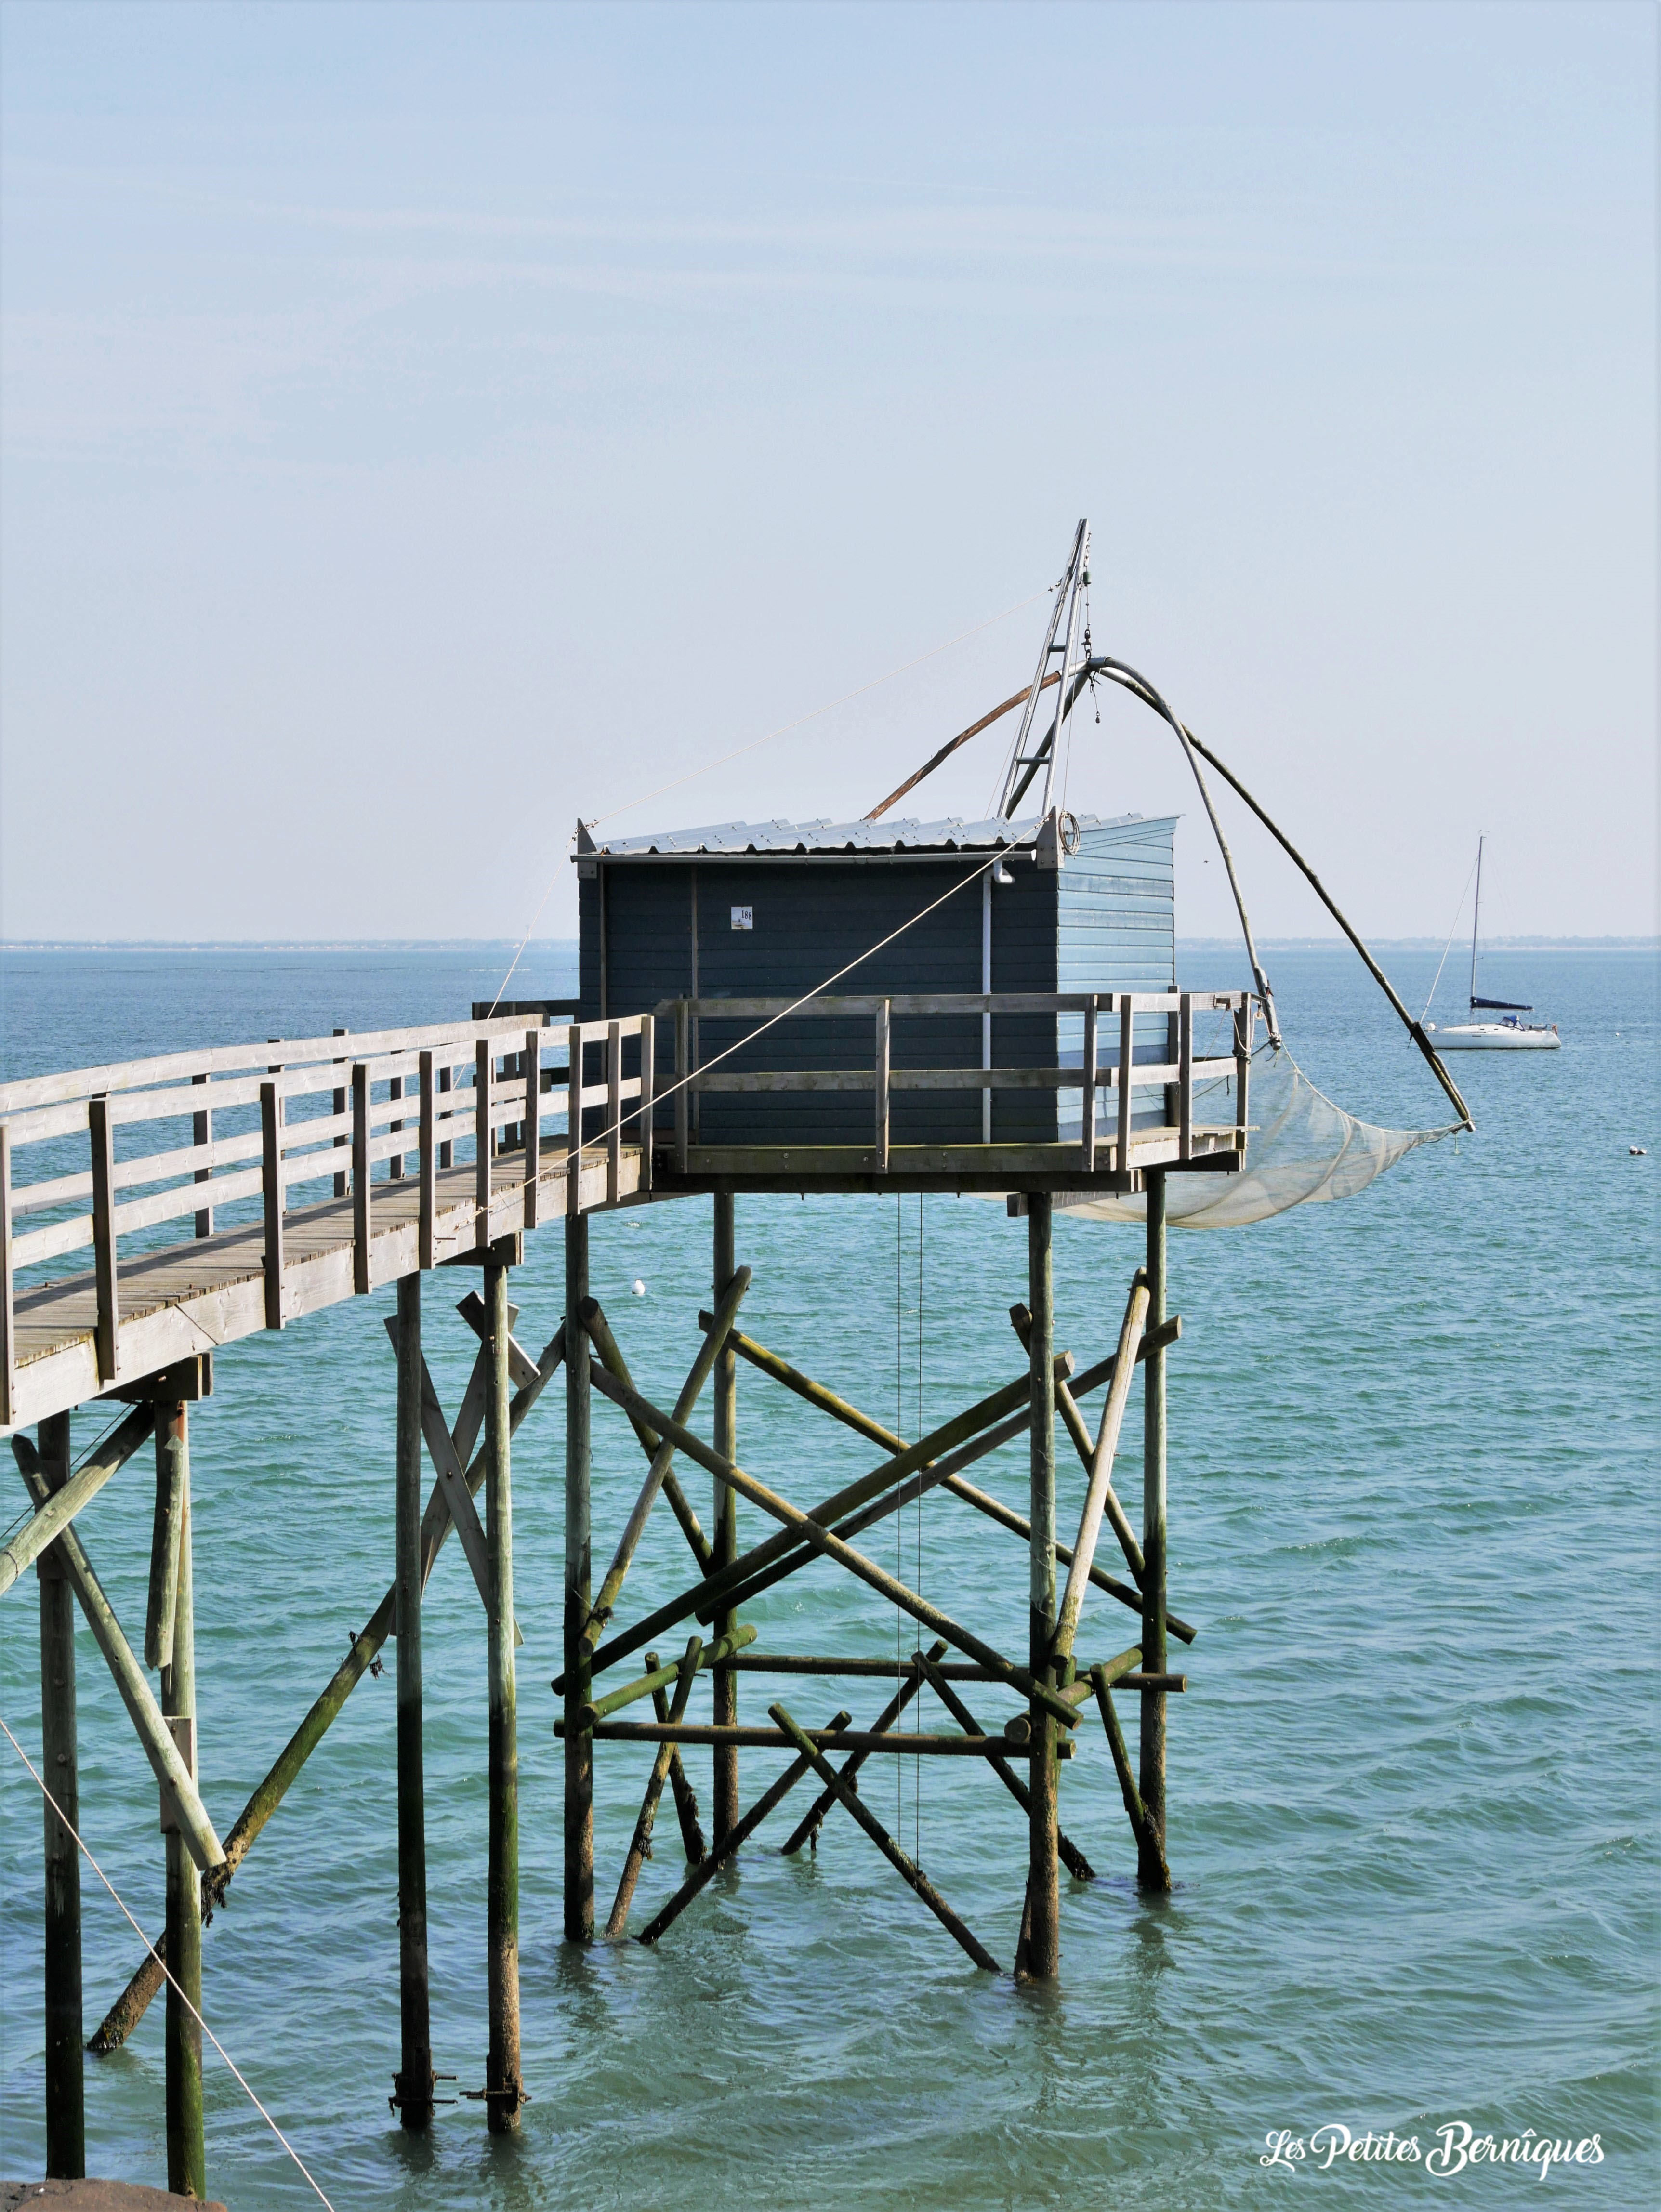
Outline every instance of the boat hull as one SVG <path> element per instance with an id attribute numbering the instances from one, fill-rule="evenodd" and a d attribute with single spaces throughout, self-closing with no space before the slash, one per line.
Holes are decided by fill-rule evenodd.
<path id="1" fill-rule="evenodd" d="M 1451 1050 L 1550 1050 L 1561 1048 L 1561 1039 L 1555 1028 L 1509 1026 L 1502 1024 L 1480 1024 L 1435 1029 L 1429 1033 L 1439 1054 Z"/>

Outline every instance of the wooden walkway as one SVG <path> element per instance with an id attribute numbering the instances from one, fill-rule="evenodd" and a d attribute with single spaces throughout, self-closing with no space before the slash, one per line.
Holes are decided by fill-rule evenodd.
<path id="1" fill-rule="evenodd" d="M 30 1426 L 101 1395 L 197 1396 L 211 1386 L 205 1362 L 222 1346 L 439 1265 L 516 1264 L 526 1231 L 596 1210 L 702 1192 L 1011 1192 L 1130 1193 L 1150 1170 L 1238 1170 L 1244 1158 L 1252 1012 L 1244 993 L 674 1000 L 650 1012 L 586 1025 L 520 1008 L 469 1024 L 213 1048 L 0 1085 L 0 1426 Z M 891 1098 L 898 1091 L 990 1096 L 1001 1090 L 1047 1094 L 1079 1133 L 1063 1142 L 892 1142 Z M 699 1098 L 771 1093 L 851 1091 L 871 1097 L 870 1142 L 701 1144 Z M 873 1024 L 868 1067 L 734 1067 L 733 1047 L 700 1064 L 700 1020 L 815 1020 L 850 1015 Z M 1044 1065 L 907 1066 L 891 1065 L 891 1019 L 961 1018 L 964 1010 L 982 1020 L 1038 1015 L 1050 1024 Z M 1196 1058 L 1196 1013 L 1232 1017 L 1233 1053 Z M 1194 1105 L 1231 1081 L 1234 1115 L 1224 1127 L 1196 1122 Z M 1056 1020 L 1079 1019 L 1084 1048 L 1074 1065 L 1056 1066 Z M 658 1023 L 673 1024 L 673 1072 L 657 1079 Z M 90 1247 L 92 1268 L 46 1280 L 46 1268 Z M 1136 1057 L 1136 1022 L 1165 1039 L 1161 1058 Z M 20 1178 L 21 1158 L 72 1170 Z M 156 1230 L 176 1221 L 186 1240 L 154 1249 Z M 226 1227 L 224 1212 L 259 1203 L 259 1218 Z M 290 1194 L 323 1184 L 331 1195 L 296 1206 Z M 960 1125 L 947 1108 L 934 1121 L 942 1133 Z M 569 1149 L 573 1129 L 582 1137 L 575 1175 Z"/>
<path id="2" fill-rule="evenodd" d="M 15 1369 L 13 1425 L 32 1424 L 103 1394 L 119 1396 L 122 1386 L 179 1367 L 267 1328 L 265 1224 L 256 1222 L 123 1262 L 114 1377 L 102 1381 L 98 1370 L 98 1278 L 90 1272 L 16 1293 L 14 1317 Z M 286 1213 L 283 1219 L 281 1326 L 418 1270 L 421 1188 L 417 1177 L 374 1183 L 366 1283 L 356 1267 L 356 1202 L 350 1194 Z M 517 1260 L 526 1214 L 523 1152 L 499 1156 L 493 1161 L 488 1234 L 479 1236 L 473 1164 L 435 1174 L 435 1265 Z M 563 1218 L 568 1190 L 566 1146 L 563 1138 L 543 1142 L 535 1211 L 540 1221 Z M 589 1152 L 583 1162 L 581 1201 L 585 1212 L 608 1203 L 608 1162 L 603 1152 Z M 618 1203 L 634 1202 L 641 1188 L 641 1147 L 621 1149 Z"/>

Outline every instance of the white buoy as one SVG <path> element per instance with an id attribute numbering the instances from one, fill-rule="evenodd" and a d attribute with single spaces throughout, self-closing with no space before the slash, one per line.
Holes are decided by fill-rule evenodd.
<path id="1" fill-rule="evenodd" d="M 636 1279 L 631 1285 L 631 1291 L 634 1296 L 643 1297 L 646 1293 L 646 1287 L 642 1279 Z"/>

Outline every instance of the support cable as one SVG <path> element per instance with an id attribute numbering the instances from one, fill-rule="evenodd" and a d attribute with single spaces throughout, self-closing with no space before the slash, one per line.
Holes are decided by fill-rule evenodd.
<path id="1" fill-rule="evenodd" d="M 1421 1024 L 1428 1012 L 1456 933 L 1458 930 L 1463 911 L 1464 897 L 1470 889 L 1471 878 L 1480 866 L 1480 843 L 1479 855 L 1468 875 L 1437 971 L 1420 1018 Z"/>
<path id="2" fill-rule="evenodd" d="M 1199 761 L 1208 763 L 1256 816 L 1299 870 L 1343 933 L 1390 1004 L 1469 1131 L 1475 1127 L 1469 1108 L 1425 1030 L 1422 1015 L 1416 1022 L 1357 933 L 1301 854 L 1235 775 L 1177 716 L 1153 685 L 1128 665 L 1104 654 L 1086 659 L 1073 684 L 1058 704 L 1056 720 L 1010 802 L 1012 811 L 1036 773 L 1082 685 L 1099 674 L 1122 686 L 1161 716 L 1177 737 L 1200 791 L 1229 879 L 1273 1048 L 1282 1046 L 1272 993 L 1261 965 L 1232 857 Z M 915 785 L 943 757 L 942 752 L 910 781 Z"/>
<path id="3" fill-rule="evenodd" d="M 1015 855 L 1035 851 L 1036 837 L 1017 838 L 1000 848 L 931 902 L 793 1000 L 790 1004 L 704 1063 L 697 1073 L 706 1074 L 788 1018 L 895 941 L 948 901 Z M 625 1110 L 616 1124 L 608 1125 L 591 1137 L 579 1139 L 583 1152 L 594 1150 L 624 1127 L 630 1117 Z M 654 1092 L 654 1104 L 667 1101 L 692 1080 L 690 1072 Z M 476 1205 L 472 1217 L 476 1224 L 484 1210 Z M 459 1136 L 455 1141 L 466 1142 L 465 1136 Z"/>
<path id="4" fill-rule="evenodd" d="M 332 2212 L 335 2208 L 272 2117 L 149 1939 L 79 1833 L 66 1818 L 47 1785 L 2 1716 L 0 1727 L 65 1832 L 69 1833 L 146 1948 L 157 1962 L 168 1982 L 319 2199 Z"/>
<path id="5" fill-rule="evenodd" d="M 1197 761 L 1196 741 L 1152 684 L 1126 665 L 1103 656 L 1086 665 L 1086 673 L 1100 672 L 1132 690 L 1166 721 L 1182 744 L 1207 811 L 1236 903 L 1249 959 L 1265 1015 L 1270 1043 L 1277 1048 L 1282 1044 L 1270 984 L 1257 957 L 1251 926 L 1232 854 L 1208 784 Z"/>
<path id="6" fill-rule="evenodd" d="M 1140 697 L 1171 723 L 1191 756 L 1197 753 L 1212 765 L 1268 830 L 1300 871 L 1345 934 L 1397 1014 L 1469 1131 L 1475 1126 L 1466 1103 L 1421 1024 L 1412 1017 L 1368 949 L 1303 856 L 1262 806 L 1221 760 L 1177 720 L 1153 687 L 1124 664 L 1102 658 L 1093 664 L 1095 669 Z M 1269 1008 L 1272 1042 L 1275 1042 L 1272 1012 Z"/>

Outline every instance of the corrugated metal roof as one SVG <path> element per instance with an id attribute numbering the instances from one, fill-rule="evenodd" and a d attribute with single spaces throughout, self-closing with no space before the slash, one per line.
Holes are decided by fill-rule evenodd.
<path id="1" fill-rule="evenodd" d="M 969 823 L 957 817 L 926 823 L 916 820 L 791 823 L 782 819 L 761 823 L 736 822 L 606 841 L 593 848 L 599 855 L 617 858 L 719 856 L 763 854 L 910 853 L 991 850 L 1031 842 L 1040 828 L 1040 817 L 1011 822 L 1000 819 Z M 1080 830 L 1093 830 L 1141 821 L 1135 813 L 1107 820 L 1090 814 L 1076 817 Z"/>

